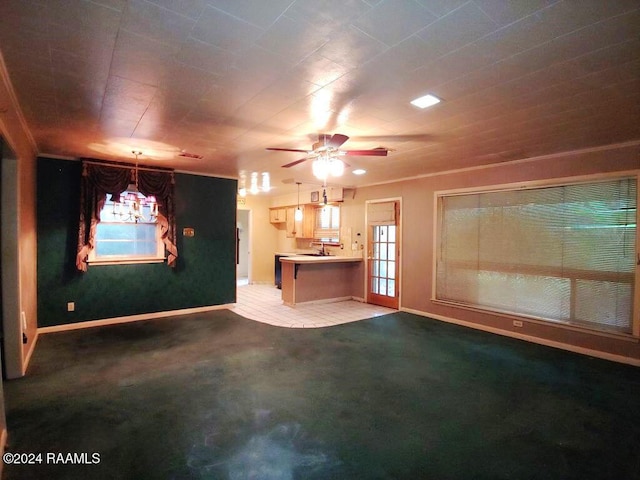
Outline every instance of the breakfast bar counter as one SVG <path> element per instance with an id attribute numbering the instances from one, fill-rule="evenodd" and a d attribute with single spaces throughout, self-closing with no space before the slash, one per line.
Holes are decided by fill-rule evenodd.
<path id="1" fill-rule="evenodd" d="M 285 304 L 292 305 L 303 303 L 340 301 L 355 298 L 359 299 L 363 298 L 364 264 L 362 257 L 330 256 L 317 256 L 300 255 L 279 258 L 282 265 L 282 299 Z"/>

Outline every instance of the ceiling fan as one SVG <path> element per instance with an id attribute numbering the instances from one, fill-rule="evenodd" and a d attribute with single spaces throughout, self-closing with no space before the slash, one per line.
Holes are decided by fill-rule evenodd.
<path id="1" fill-rule="evenodd" d="M 350 137 L 337 133 L 333 135 L 325 134 L 320 134 L 317 141 L 312 146 L 312 150 L 269 147 L 265 150 L 298 152 L 305 153 L 305 157 L 281 166 L 287 168 L 289 168 L 310 159 L 323 158 L 334 158 L 344 156 L 387 156 L 389 150 L 383 147 L 379 147 L 374 149 L 364 150 L 341 150 L 340 148 Z"/>

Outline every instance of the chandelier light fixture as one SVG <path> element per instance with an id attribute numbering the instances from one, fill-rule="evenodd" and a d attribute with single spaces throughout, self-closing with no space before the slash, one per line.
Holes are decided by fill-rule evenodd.
<path id="1" fill-rule="evenodd" d="M 156 222 L 158 214 L 158 206 L 156 197 L 152 195 L 146 196 L 139 191 L 138 184 L 138 156 L 143 154 L 141 151 L 133 150 L 132 152 L 136 158 L 135 169 L 131 171 L 131 182 L 128 186 L 126 191 L 122 193 L 118 199 L 114 199 L 112 215 L 118 218 L 122 221 L 143 222 Z M 148 210 L 149 219 L 145 218 L 145 210 Z"/>

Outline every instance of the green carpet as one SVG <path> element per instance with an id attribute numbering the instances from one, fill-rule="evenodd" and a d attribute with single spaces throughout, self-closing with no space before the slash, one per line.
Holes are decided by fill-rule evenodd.
<path id="1" fill-rule="evenodd" d="M 41 336 L 26 378 L 4 382 L 9 432 L 8 452 L 42 454 L 40 465 L 6 465 L 3 479 L 388 479 L 617 479 L 640 479 L 640 369 L 565 352 L 402 313 L 324 329 L 284 329 L 250 321 L 225 310 L 208 313 Z M 93 464 L 64 464 L 58 454 L 86 453 L 75 458 Z"/>

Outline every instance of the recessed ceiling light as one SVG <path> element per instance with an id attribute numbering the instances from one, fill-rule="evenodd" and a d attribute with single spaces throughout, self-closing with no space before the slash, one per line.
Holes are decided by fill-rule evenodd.
<path id="1" fill-rule="evenodd" d="M 433 95 L 428 94 L 421 97 L 414 99 L 410 103 L 418 107 L 423 109 L 436 104 L 440 102 L 441 100 Z"/>
<path id="2" fill-rule="evenodd" d="M 354 171 L 353 169 L 353 174 L 358 175 L 362 175 L 366 173 L 366 170 L 362 169 L 355 169 Z"/>

